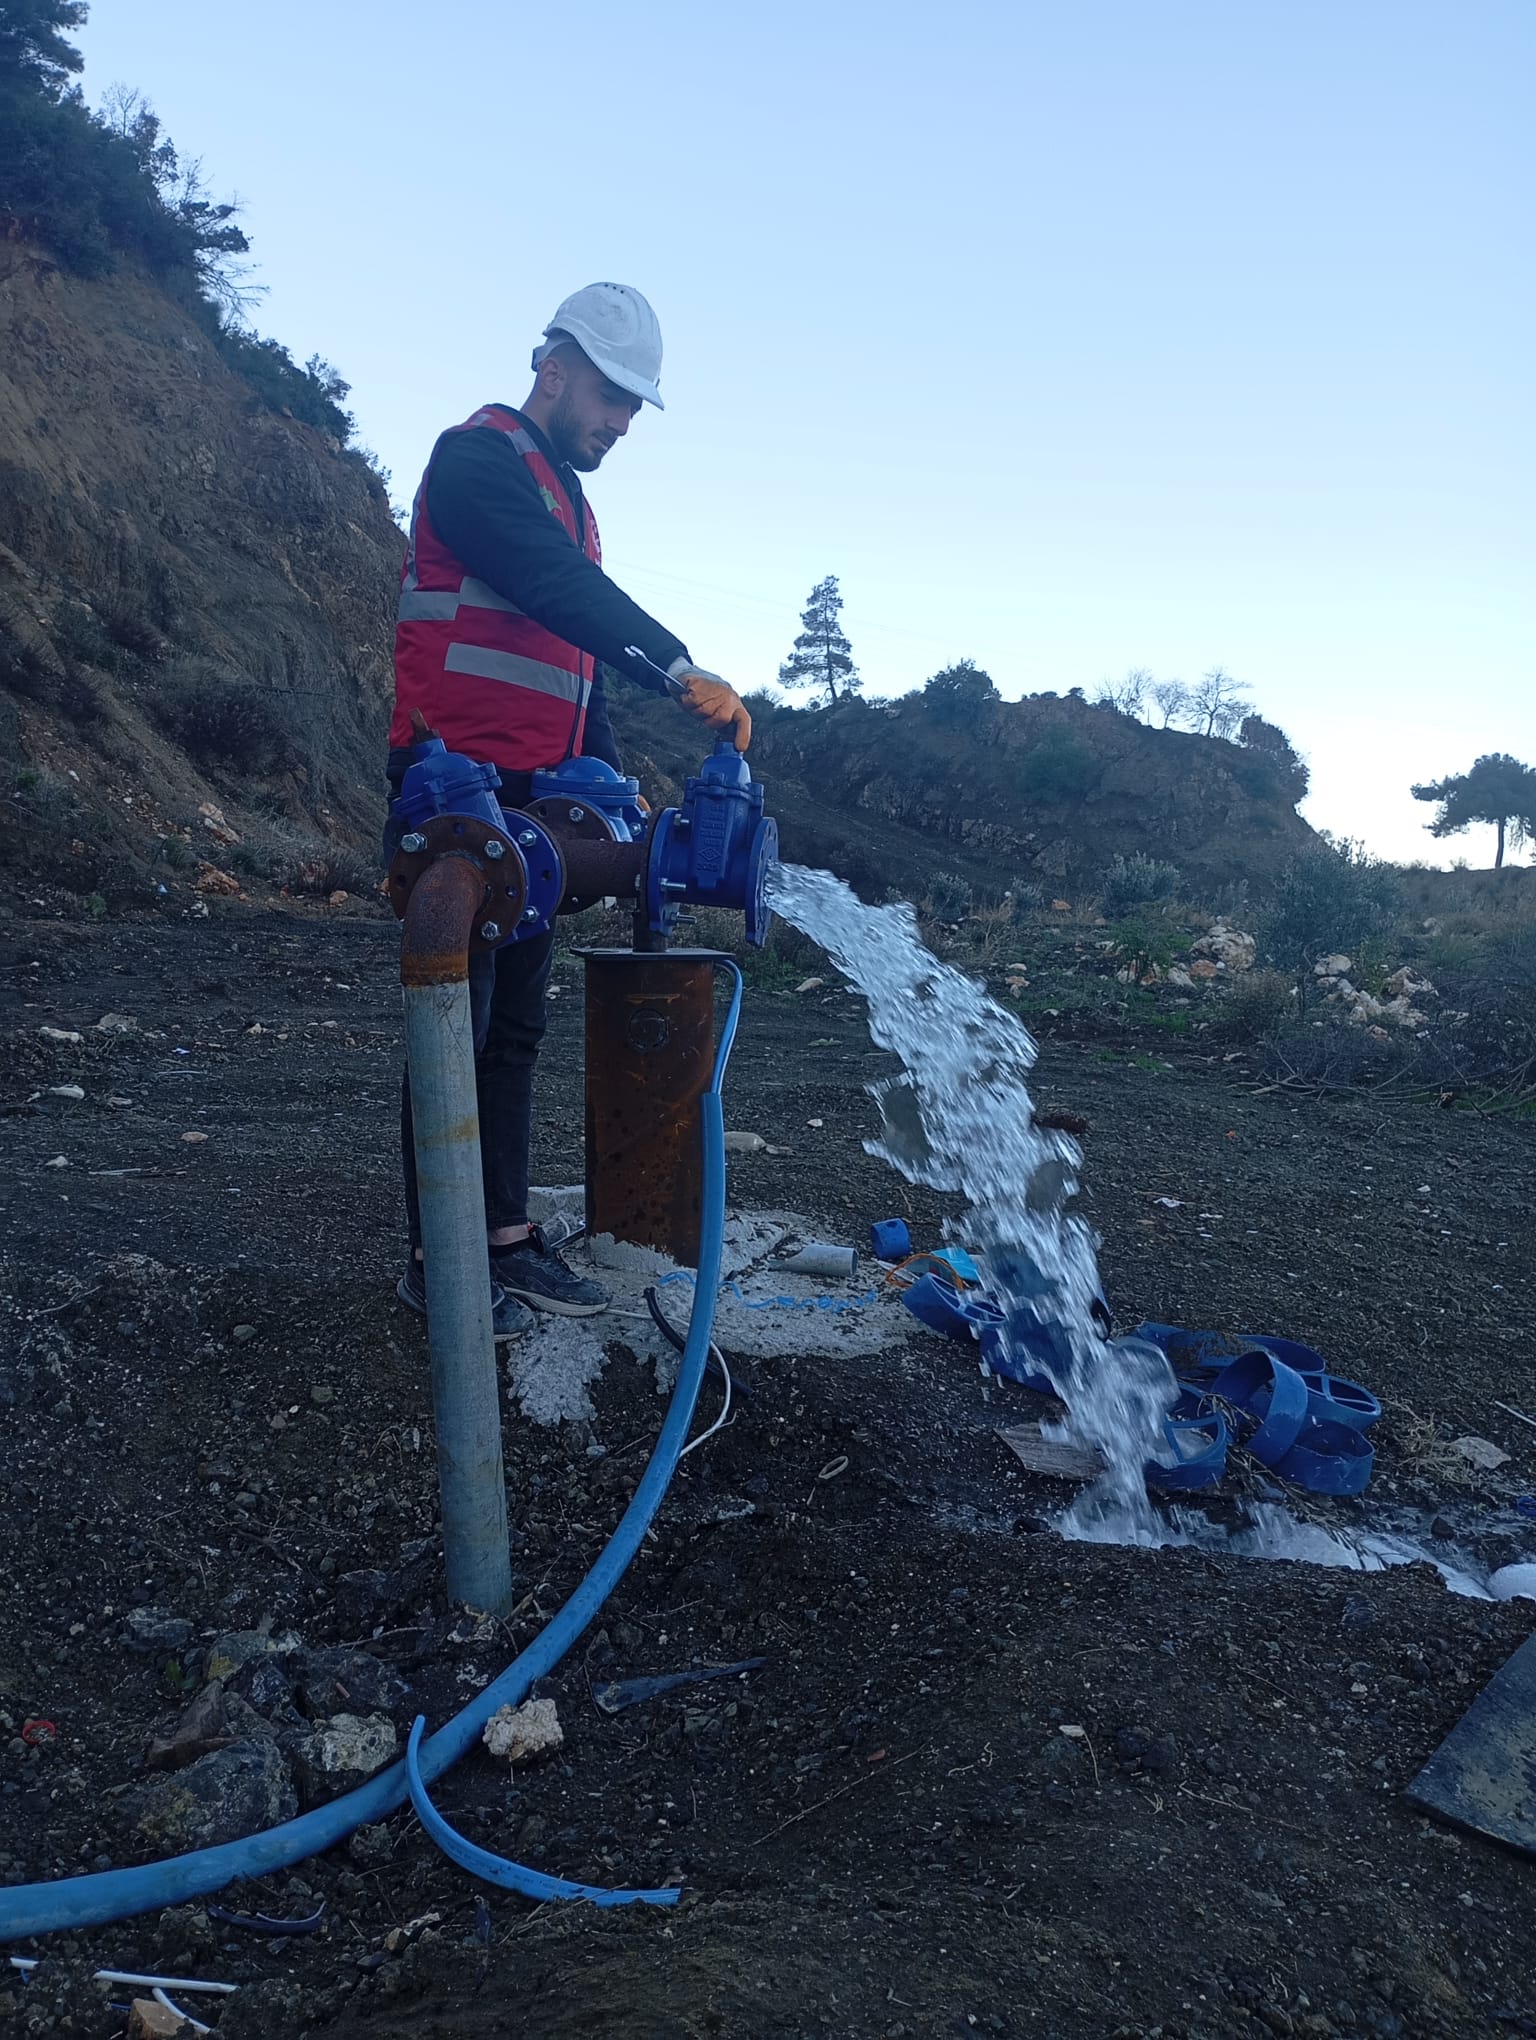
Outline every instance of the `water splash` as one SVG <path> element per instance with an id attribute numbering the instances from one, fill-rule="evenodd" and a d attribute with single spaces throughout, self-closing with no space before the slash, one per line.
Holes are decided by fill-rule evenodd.
<path id="1" fill-rule="evenodd" d="M 1032 1363 L 1051 1379 L 1069 1410 L 1069 1435 L 1100 1452 L 1107 1470 L 1068 1513 L 1075 1534 L 1093 1535 L 1095 1523 L 1115 1522 L 1151 1540 L 1159 1522 L 1146 1493 L 1145 1464 L 1170 1457 L 1162 1422 L 1177 1389 L 1162 1351 L 1142 1340 L 1106 1342 L 1094 1319 L 1102 1306 L 1093 1232 L 1070 1208 L 1082 1155 L 1070 1137 L 1036 1127 L 1027 1081 L 1038 1051 L 1019 1019 L 993 1002 L 981 984 L 941 961 L 924 945 L 910 904 L 864 905 L 844 883 L 825 872 L 781 864 L 768 885 L 771 906 L 829 953 L 868 1000 L 871 1037 L 900 1058 L 903 1073 L 870 1087 L 882 1111 L 883 1133 L 865 1146 L 914 1182 L 968 1199 L 962 1237 L 983 1272 L 983 1294 L 1004 1312 L 1010 1338 L 1027 1344 Z"/>

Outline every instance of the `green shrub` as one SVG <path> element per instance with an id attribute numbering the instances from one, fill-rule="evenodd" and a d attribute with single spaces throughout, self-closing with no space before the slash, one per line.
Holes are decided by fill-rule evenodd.
<path id="1" fill-rule="evenodd" d="M 280 860 L 270 873 L 274 880 L 290 892 L 327 898 L 336 890 L 363 897 L 375 895 L 383 875 L 378 860 L 348 846 L 318 840 Z"/>
<path id="2" fill-rule="evenodd" d="M 1281 872 L 1262 903 L 1258 932 L 1262 948 L 1279 967 L 1298 971 L 1329 951 L 1353 952 L 1362 942 L 1390 927 L 1403 907 L 1403 890 L 1397 873 L 1354 842 L 1325 838 L 1294 859 Z"/>
<path id="3" fill-rule="evenodd" d="M 278 697 L 203 660 L 190 657 L 173 662 L 146 696 L 146 706 L 160 729 L 200 764 L 232 767 L 249 774 L 266 776 L 290 769 L 297 760 L 293 736 Z"/>
<path id="4" fill-rule="evenodd" d="M 935 873 L 930 882 L 926 902 L 930 916 L 939 922 L 953 924 L 962 921 L 971 910 L 973 902 L 973 888 L 962 876 L 952 873 Z"/>
<path id="5" fill-rule="evenodd" d="M 1222 1014 L 1222 1026 L 1234 1039 L 1245 1042 L 1256 1042 L 1270 1037 L 1296 1010 L 1295 986 L 1291 978 L 1279 971 L 1259 970 L 1240 974 L 1231 981 Z"/>
<path id="6" fill-rule="evenodd" d="M 1127 916 L 1108 929 L 1108 936 L 1120 954 L 1140 973 L 1153 964 L 1164 969 L 1189 951 L 1191 937 L 1165 916 L 1146 912 Z"/>
<path id="7" fill-rule="evenodd" d="M 1095 780 L 1099 768 L 1093 752 L 1064 729 L 1051 727 L 1042 739 L 1023 759 L 1019 775 L 1019 791 L 1026 800 L 1046 804 L 1080 798 Z"/>
<path id="8" fill-rule="evenodd" d="M 1179 886 L 1180 874 L 1173 864 L 1137 852 L 1129 857 L 1117 855 L 1101 876 L 1100 885 L 1103 912 L 1109 920 L 1121 918 L 1132 908 L 1143 904 L 1171 899 Z"/>
<path id="9" fill-rule="evenodd" d="M 1046 898 L 1043 888 L 1031 881 L 1015 879 L 1008 890 L 1007 899 L 1010 921 L 1015 927 L 1029 923 L 1044 909 Z"/>

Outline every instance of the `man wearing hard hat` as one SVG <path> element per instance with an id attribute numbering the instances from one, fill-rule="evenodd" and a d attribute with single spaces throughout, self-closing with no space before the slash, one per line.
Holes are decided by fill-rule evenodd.
<path id="1" fill-rule="evenodd" d="M 728 684 L 694 664 L 684 644 L 631 600 L 603 571 L 597 527 L 578 476 L 595 471 L 646 402 L 659 409 L 660 327 L 647 300 L 629 286 L 596 282 L 561 303 L 531 359 L 536 381 L 523 406 L 487 404 L 438 439 L 415 500 L 398 614 L 389 774 L 397 788 L 418 729 L 430 726 L 451 750 L 498 767 L 506 806 L 527 800 L 532 772 L 581 754 L 620 766 L 604 699 L 600 663 L 641 688 L 673 694 L 682 707 L 745 751 L 752 731 L 748 712 Z M 600 1286 L 575 1274 L 527 1221 L 532 1076 L 543 1032 L 553 936 L 510 943 L 469 963 L 486 1212 L 497 1336 L 512 1336 L 533 1324 L 529 1306 L 575 1316 L 601 1312 L 609 1298 Z M 397 1293 L 408 1306 L 426 1311 L 409 1087 L 402 1114 L 403 1162 L 412 1253 Z"/>

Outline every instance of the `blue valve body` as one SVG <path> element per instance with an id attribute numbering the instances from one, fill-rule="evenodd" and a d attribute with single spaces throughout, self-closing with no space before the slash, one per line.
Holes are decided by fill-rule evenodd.
<path id="1" fill-rule="evenodd" d="M 777 855 L 777 825 L 764 814 L 764 786 L 753 780 L 746 760 L 726 738 L 686 785 L 682 806 L 657 816 L 647 871 L 647 918 L 655 933 L 670 933 L 681 903 L 711 905 L 745 912 L 748 943 L 761 947 L 772 918 L 765 899 L 766 882 Z"/>
<path id="2" fill-rule="evenodd" d="M 503 812 L 495 796 L 501 780 L 496 768 L 448 751 L 442 740 L 435 737 L 413 747 L 413 761 L 405 772 L 393 811 L 409 831 L 438 816 L 451 813 L 476 819 L 500 830 L 503 826 Z"/>
<path id="3" fill-rule="evenodd" d="M 646 810 L 641 806 L 639 780 L 633 776 L 620 774 L 600 758 L 576 757 L 534 773 L 530 798 L 535 802 L 548 798 L 564 798 L 587 806 L 602 814 L 612 825 L 616 841 L 635 841 L 644 836 L 649 822 Z"/>
<path id="4" fill-rule="evenodd" d="M 617 842 L 651 841 L 646 861 L 646 914 L 655 933 L 670 934 L 682 903 L 703 904 L 744 912 L 748 943 L 761 947 L 773 918 L 765 897 L 768 877 L 777 859 L 777 824 L 764 813 L 764 788 L 727 738 L 687 782 L 682 805 L 650 818 L 640 804 L 639 782 L 592 758 L 576 758 L 534 774 L 530 802 L 567 801 L 602 815 Z M 514 941 L 548 929 L 562 897 L 557 815 L 542 817 L 500 806 L 497 768 L 448 751 L 441 739 L 435 737 L 415 747 L 392 811 L 408 831 L 446 815 L 482 822 L 510 837 L 528 872 L 526 917 L 501 938 Z"/>

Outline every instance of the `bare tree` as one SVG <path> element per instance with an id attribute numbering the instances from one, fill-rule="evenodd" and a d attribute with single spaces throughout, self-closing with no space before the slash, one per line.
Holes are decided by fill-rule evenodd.
<path id="1" fill-rule="evenodd" d="M 1162 717 L 1161 727 L 1166 729 L 1174 725 L 1177 719 L 1188 711 L 1190 704 L 1190 691 L 1181 681 L 1174 680 L 1155 683 L 1151 689 L 1151 697 Z"/>
<path id="2" fill-rule="evenodd" d="M 1131 669 L 1120 683 L 1102 682 L 1093 699 L 1096 705 L 1113 709 L 1131 718 L 1139 718 L 1144 712 L 1148 693 L 1154 686 L 1152 675 L 1148 669 Z"/>
<path id="3" fill-rule="evenodd" d="M 1210 670 L 1188 694 L 1186 709 L 1192 730 L 1208 737 L 1230 738 L 1234 737 L 1248 712 L 1244 698 L 1249 691 L 1248 686 L 1218 667 Z"/>

